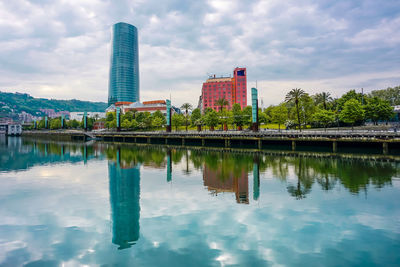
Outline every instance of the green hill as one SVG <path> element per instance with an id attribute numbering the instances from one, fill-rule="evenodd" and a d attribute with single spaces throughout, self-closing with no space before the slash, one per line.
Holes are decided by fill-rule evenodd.
<path id="1" fill-rule="evenodd" d="M 71 112 L 78 111 L 104 112 L 107 107 L 107 103 L 103 102 L 97 102 L 83 101 L 74 99 L 70 100 L 62 100 L 39 98 L 34 98 L 28 94 L 18 93 L 8 93 L 0 91 L 0 113 L 4 115 L 8 113 L 20 113 L 24 111 L 33 115 L 37 115 L 41 114 L 40 109 L 53 109 L 57 112 L 58 111 L 67 111 Z"/>

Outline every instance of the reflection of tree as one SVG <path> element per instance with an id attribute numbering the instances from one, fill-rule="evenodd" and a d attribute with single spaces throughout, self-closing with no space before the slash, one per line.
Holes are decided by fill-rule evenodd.
<path id="1" fill-rule="evenodd" d="M 313 177 L 311 176 L 309 171 L 310 169 L 305 166 L 303 158 L 297 158 L 297 164 L 294 166 L 295 172 L 297 176 L 297 182 L 296 186 L 290 185 L 287 188 L 288 192 L 297 199 L 301 199 L 306 197 L 307 194 L 311 192 L 311 188 L 313 183 Z"/>

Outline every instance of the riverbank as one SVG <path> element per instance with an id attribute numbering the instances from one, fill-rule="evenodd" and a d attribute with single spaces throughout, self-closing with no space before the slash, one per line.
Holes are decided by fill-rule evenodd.
<path id="1" fill-rule="evenodd" d="M 176 132 L 166 133 L 168 132 L 88 132 L 72 130 L 56 131 L 27 131 L 23 132 L 23 136 L 50 140 L 67 141 L 85 141 L 94 139 L 106 142 L 113 142 L 143 144 L 172 145 L 186 147 L 212 147 L 228 149 L 239 149 L 243 148 L 263 150 L 264 149 L 272 149 L 296 151 L 295 150 L 337 152 L 370 152 L 374 153 L 400 155 L 400 134 L 396 132 L 384 131 L 300 131 L 271 131 L 249 132 L 228 131 Z"/>

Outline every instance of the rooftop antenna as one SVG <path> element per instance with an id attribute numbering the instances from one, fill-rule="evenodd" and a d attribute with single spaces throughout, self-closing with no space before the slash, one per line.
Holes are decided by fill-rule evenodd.
<path id="1" fill-rule="evenodd" d="M 257 84 L 257 79 L 256 82 L 256 89 L 258 89 Z"/>

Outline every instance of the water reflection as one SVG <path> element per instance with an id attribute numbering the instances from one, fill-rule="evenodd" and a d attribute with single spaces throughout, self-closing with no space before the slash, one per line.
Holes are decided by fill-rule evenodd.
<path id="1" fill-rule="evenodd" d="M 400 261 L 398 254 L 400 236 L 399 229 L 399 160 L 388 161 L 384 158 L 369 158 L 365 155 L 355 157 L 317 153 L 277 153 L 272 151 L 261 154 L 250 154 L 178 149 L 167 147 L 124 145 L 45 142 L 15 138 L 0 143 L 0 176 L 2 184 L 0 188 L 0 265 L 11 266 L 55 264 L 68 266 L 93 265 L 105 266 L 124 265 L 177 265 L 191 262 L 197 266 L 233 265 L 238 266 L 294 265 L 355 266 L 375 265 L 396 266 Z"/>
<path id="2" fill-rule="evenodd" d="M 112 242 L 117 245 L 119 245 L 118 249 L 123 249 L 131 247 L 139 238 L 139 231 L 140 227 L 139 223 L 140 213 L 140 173 L 139 166 L 133 162 L 129 163 L 124 162 L 121 164 L 121 150 L 117 148 L 115 161 L 110 160 L 108 164 L 109 174 L 109 183 L 112 225 L 112 229 L 113 237 Z"/>
<path id="3" fill-rule="evenodd" d="M 35 140 L 26 140 L 19 138 L 2 138 L 0 149 L 0 171 L 23 170 L 38 165 L 68 162 L 76 163 L 82 161 L 86 163 L 93 159 L 101 159 L 105 155 L 110 163 L 110 170 L 131 166 L 130 169 L 137 171 L 140 165 L 145 168 L 160 169 L 166 169 L 166 182 L 171 182 L 173 171 L 181 170 L 183 175 L 190 176 L 193 169 L 202 172 L 204 187 L 217 197 L 219 193 L 226 192 L 234 193 L 237 203 L 249 204 L 249 175 L 253 175 L 253 201 L 260 198 L 260 177 L 265 173 L 270 173 L 276 179 L 282 180 L 286 185 L 287 193 L 298 200 L 306 198 L 316 184 L 324 191 L 332 190 L 339 184 L 355 195 L 361 192 L 367 193 L 369 186 L 380 188 L 391 185 L 393 176 L 399 176 L 399 159 L 390 161 L 347 156 L 343 157 L 323 157 L 317 153 L 281 155 L 267 152 L 261 155 L 255 155 L 221 152 L 207 152 L 196 150 L 186 150 L 156 147 L 146 147 L 128 146 L 118 147 L 108 144 L 95 143 L 91 144 L 46 142 Z"/>

